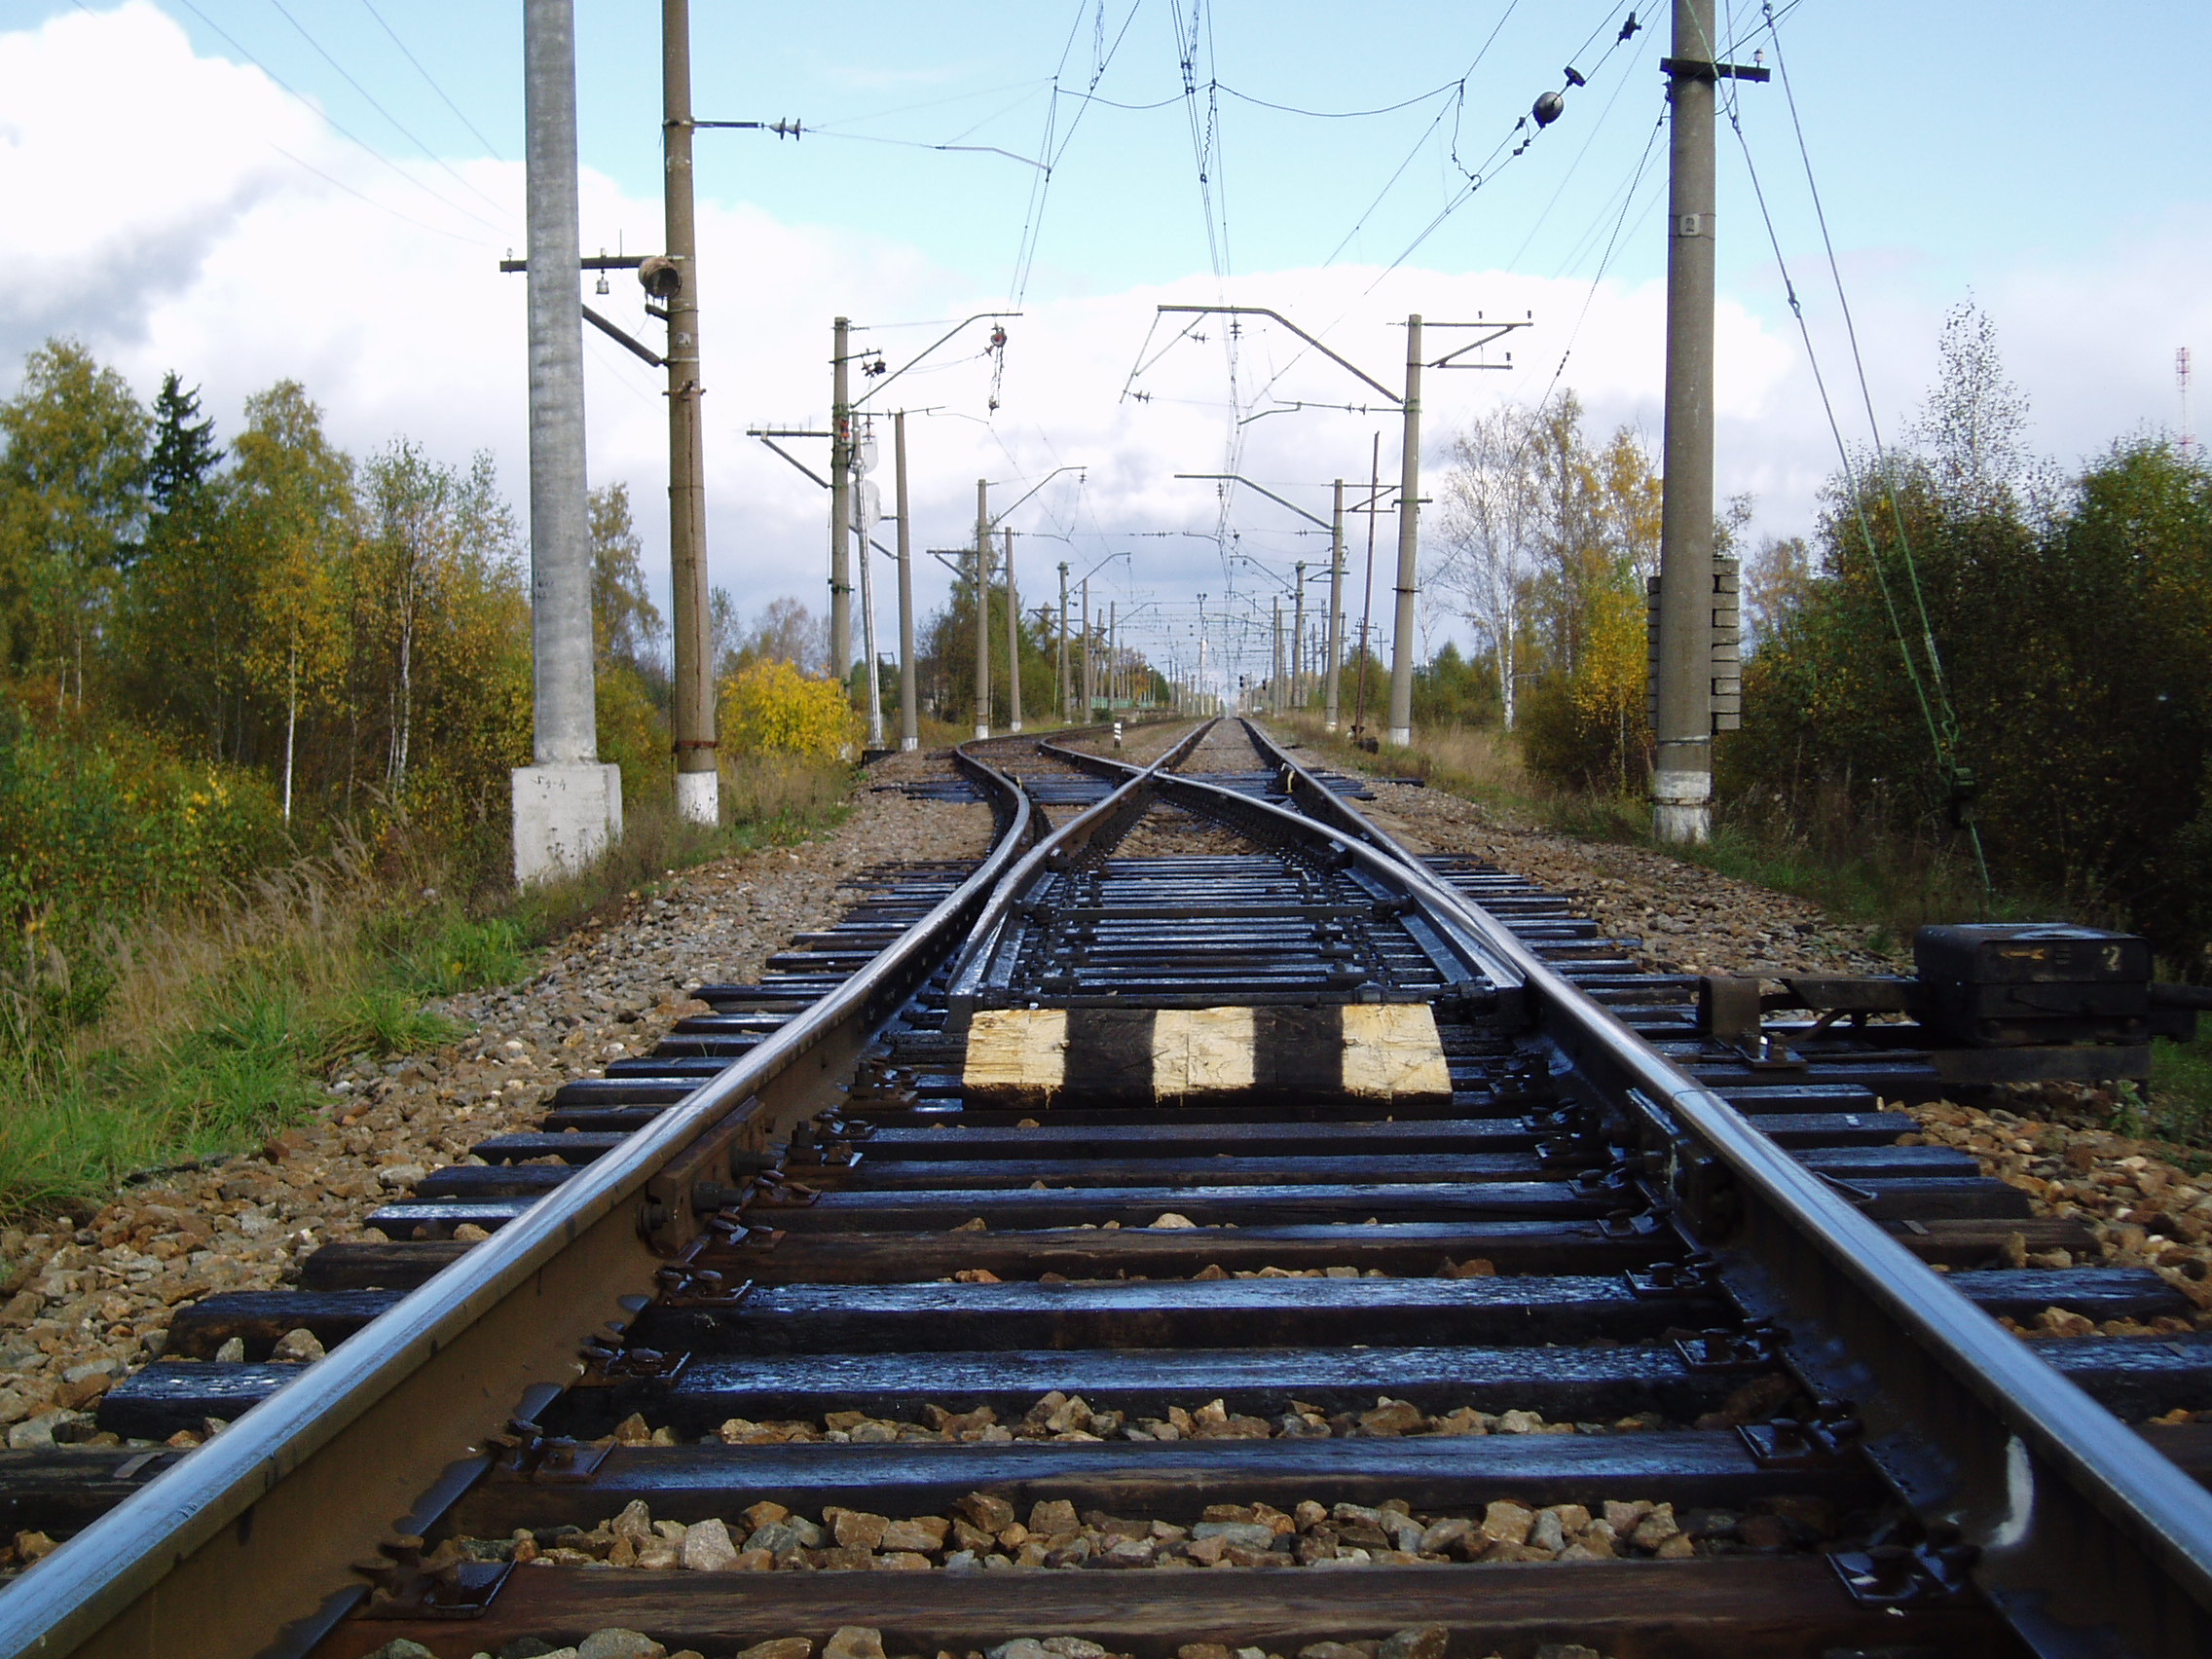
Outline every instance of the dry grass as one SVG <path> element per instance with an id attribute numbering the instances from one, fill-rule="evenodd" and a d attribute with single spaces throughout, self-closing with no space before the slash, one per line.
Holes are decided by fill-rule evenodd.
<path id="1" fill-rule="evenodd" d="M 743 757 L 724 756 L 721 783 L 725 822 L 734 827 L 757 827 L 816 821 L 838 806 L 851 793 L 854 771 L 842 763 L 784 756 Z"/>
<path id="2" fill-rule="evenodd" d="M 1411 748 L 1385 744 L 1373 754 L 1354 748 L 1346 733 L 1327 734 L 1321 717 L 1303 711 L 1273 718 L 1272 723 L 1295 734 L 1301 743 L 1334 763 L 1354 766 L 1379 775 L 1420 778 L 1424 783 L 1482 802 L 1512 823 L 1544 820 L 1549 802 L 1523 763 L 1519 747 L 1511 736 L 1494 727 L 1467 726 L 1417 729 L 1417 744 Z"/>

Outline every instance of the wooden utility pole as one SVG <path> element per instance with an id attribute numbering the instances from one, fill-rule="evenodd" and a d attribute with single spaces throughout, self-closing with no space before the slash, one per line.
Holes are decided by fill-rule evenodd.
<path id="1" fill-rule="evenodd" d="M 672 279 L 663 283 L 668 334 L 666 358 L 670 428 L 670 505 L 677 807 L 682 819 L 711 826 L 719 822 L 716 719 L 711 668 L 711 613 L 705 522 L 701 366 L 692 149 L 693 137 L 689 39 L 689 0 L 663 0 L 665 255 Z"/>
<path id="2" fill-rule="evenodd" d="M 974 736 L 979 739 L 990 736 L 990 683 L 988 608 L 990 566 L 988 499 L 988 481 L 978 478 L 974 563 L 977 601 Z"/>
<path id="3" fill-rule="evenodd" d="M 852 663 L 850 548 L 851 537 L 853 436 L 849 386 L 849 319 L 839 315 L 833 319 L 832 396 L 830 423 L 830 676 L 844 684 Z"/>
<path id="4" fill-rule="evenodd" d="M 901 749 L 911 752 L 918 749 L 918 716 L 914 637 L 914 617 L 905 439 L 905 413 L 903 409 L 894 416 L 894 452 L 900 636 Z"/>
<path id="5" fill-rule="evenodd" d="M 1714 443 L 1713 399 L 1714 318 L 1715 83 L 1714 0 L 1674 0 L 1670 91 L 1670 174 L 1665 411 L 1654 767 L 1651 784 L 1655 838 L 1668 843 L 1701 843 L 1709 838 L 1712 785 L 1712 625 Z"/>
<path id="6" fill-rule="evenodd" d="M 1325 684 L 1325 731 L 1335 733 L 1340 723 L 1340 694 L 1344 617 L 1343 593 L 1345 570 L 1344 522 L 1344 480 L 1334 480 L 1331 538 L 1331 571 L 1327 641 L 1327 661 Z"/>
<path id="7" fill-rule="evenodd" d="M 1003 529 L 1008 598 L 1008 629 L 1010 663 L 1008 679 L 1010 699 L 1009 716 L 1009 731 L 1019 734 L 1023 725 L 1019 670 L 1019 614 L 1014 561 L 1014 530 Z"/>

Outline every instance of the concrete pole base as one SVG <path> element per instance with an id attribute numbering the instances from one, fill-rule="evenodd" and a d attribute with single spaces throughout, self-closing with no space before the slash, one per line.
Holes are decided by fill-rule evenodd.
<path id="1" fill-rule="evenodd" d="M 719 827 L 719 771 L 697 772 L 678 772 L 676 779 L 676 800 L 679 817 L 685 822 L 711 827 Z"/>
<path id="2" fill-rule="evenodd" d="M 1386 730 L 1385 741 L 1393 746 L 1404 747 L 1411 747 L 1413 739 L 1412 731 L 1410 727 L 1390 727 Z"/>
<path id="3" fill-rule="evenodd" d="M 1019 734 L 1022 730 L 1022 723 L 1017 720 L 1011 723 L 1009 729 L 1010 733 L 1014 734 Z"/>
<path id="4" fill-rule="evenodd" d="M 901 752 L 917 752 L 920 746 L 918 737 L 903 737 L 901 744 Z"/>
<path id="5" fill-rule="evenodd" d="M 1710 806 L 1712 784 L 1709 772 L 1675 769 L 1654 769 L 1652 791 L 1654 838 L 1663 844 L 1695 845 L 1707 843 L 1711 830 Z"/>
<path id="6" fill-rule="evenodd" d="M 974 729 L 974 738 L 978 739 L 987 739 L 990 735 L 990 728 L 985 724 L 977 724 Z"/>
<path id="7" fill-rule="evenodd" d="M 622 834 L 622 799 L 620 767 L 609 762 L 514 768 L 512 772 L 514 876 L 518 887 L 575 873 L 585 867 Z"/>

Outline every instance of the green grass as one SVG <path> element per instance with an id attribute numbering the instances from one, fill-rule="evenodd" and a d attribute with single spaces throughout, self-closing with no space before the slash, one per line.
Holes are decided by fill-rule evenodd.
<path id="1" fill-rule="evenodd" d="M 635 802 L 622 843 L 580 875 L 517 895 L 489 884 L 464 902 L 418 870 L 376 876 L 366 856 L 311 860 L 265 875 L 219 906 L 147 923 L 129 938 L 86 939 L 73 953 L 27 951 L 15 974 L 0 972 L 0 1217 L 89 1213 L 132 1175 L 245 1151 L 324 1104 L 327 1073 L 347 1060 L 425 1051 L 460 1039 L 463 1028 L 427 1005 L 439 998 L 527 978 L 538 949 L 595 915 L 655 891 L 683 869 L 734 853 L 804 840 L 836 825 L 850 808 L 851 769 L 798 764 L 753 767 L 726 792 L 738 822 L 715 830 L 680 823 L 666 803 Z"/>
<path id="2" fill-rule="evenodd" d="M 2212 1037 L 2201 1037 L 2188 1045 L 2161 1039 L 2155 1043 L 2149 1103 L 2143 1114 L 2145 1132 L 2157 1138 L 2201 1150 L 2212 1150 Z"/>

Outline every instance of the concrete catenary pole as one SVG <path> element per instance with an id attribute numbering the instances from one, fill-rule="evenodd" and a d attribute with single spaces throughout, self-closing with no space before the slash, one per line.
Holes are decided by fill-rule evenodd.
<path id="1" fill-rule="evenodd" d="M 974 565 L 977 602 L 975 685 L 975 737 L 987 738 L 990 734 L 989 595 L 990 581 L 990 548 L 987 481 L 978 478 Z"/>
<path id="2" fill-rule="evenodd" d="M 1272 600 L 1272 655 L 1268 705 L 1271 712 L 1279 714 L 1287 705 L 1287 688 L 1285 684 L 1285 653 L 1281 603 L 1278 595 Z"/>
<path id="3" fill-rule="evenodd" d="M 1333 485 L 1333 504 L 1331 534 L 1331 570 L 1325 688 L 1325 729 L 1331 733 L 1337 731 L 1340 721 L 1340 687 L 1343 654 L 1343 591 L 1345 571 L 1344 508 L 1344 480 L 1336 479 Z"/>
<path id="4" fill-rule="evenodd" d="M 1069 719 L 1072 697 L 1068 629 L 1068 587 L 1069 564 L 1065 561 L 1058 563 L 1059 593 L 1056 677 L 1059 719 L 1065 724 Z"/>
<path id="5" fill-rule="evenodd" d="M 1106 677 L 1105 693 L 1109 717 L 1113 710 L 1120 675 L 1120 642 L 1117 601 L 1110 601 L 1105 659 Z"/>
<path id="6" fill-rule="evenodd" d="M 719 771 L 711 666 L 711 610 L 705 522 L 701 364 L 692 152 L 693 138 L 689 39 L 689 0 L 663 0 L 665 251 L 675 276 L 674 291 L 667 296 L 673 652 L 678 812 L 684 820 L 711 825 L 719 821 Z"/>
<path id="7" fill-rule="evenodd" d="M 1019 670 L 1019 612 L 1014 559 L 1014 530 L 1008 528 L 1002 532 L 1004 538 L 1008 618 L 1009 657 L 1009 731 L 1019 734 L 1023 725 Z"/>
<path id="8" fill-rule="evenodd" d="M 872 482 L 863 479 L 856 488 L 856 528 L 857 535 L 868 747 L 880 750 L 884 741 L 884 730 L 874 600 L 872 555 L 874 519 L 868 504 Z"/>
<path id="9" fill-rule="evenodd" d="M 1296 583 L 1290 667 L 1291 708 L 1303 710 L 1306 702 L 1306 562 L 1300 561 L 1294 565 Z"/>
<path id="10" fill-rule="evenodd" d="M 894 416 L 894 458 L 898 569 L 900 651 L 901 749 L 915 751 L 919 746 L 914 629 L 914 618 L 905 438 L 905 413 L 903 409 Z"/>
<path id="11" fill-rule="evenodd" d="M 571 0 L 528 0 L 525 10 L 530 485 L 534 681 L 534 765 L 512 772 L 513 869 L 518 885 L 580 868 L 621 832 L 619 768 L 597 763 L 588 490 L 583 401 L 573 17 Z"/>
<path id="12" fill-rule="evenodd" d="M 830 472 L 830 676 L 844 684 L 852 665 L 850 546 L 851 541 L 853 439 L 849 390 L 849 319 L 840 315 L 833 320 L 832 386 Z"/>
<path id="13" fill-rule="evenodd" d="M 1083 655 L 1082 674 L 1083 707 L 1081 723 L 1088 724 L 1094 713 L 1096 697 L 1096 678 L 1094 666 L 1095 620 L 1088 603 L 1088 574 L 1081 582 L 1081 612 L 1083 628 Z"/>
<path id="14" fill-rule="evenodd" d="M 1400 746 L 1410 745 L 1412 738 L 1412 705 L 1418 579 L 1420 415 L 1421 315 L 1416 313 L 1408 316 L 1399 515 L 1399 538 L 1387 741 Z"/>
<path id="15" fill-rule="evenodd" d="M 1655 837 L 1669 843 L 1702 843 L 1710 833 L 1714 478 L 1714 351 L 1715 166 L 1714 0 L 1674 0 L 1665 411 L 1655 761 L 1652 780 Z"/>

